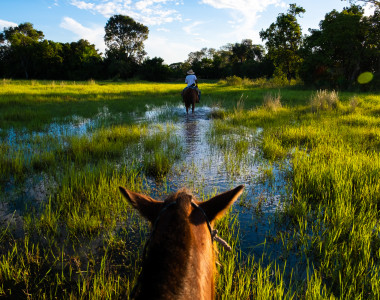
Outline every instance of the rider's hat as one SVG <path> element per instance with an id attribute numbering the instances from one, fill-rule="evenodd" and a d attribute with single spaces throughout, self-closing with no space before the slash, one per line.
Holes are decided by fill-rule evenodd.
<path id="1" fill-rule="evenodd" d="M 189 75 L 194 75 L 195 74 L 193 70 L 191 69 L 186 73 Z"/>

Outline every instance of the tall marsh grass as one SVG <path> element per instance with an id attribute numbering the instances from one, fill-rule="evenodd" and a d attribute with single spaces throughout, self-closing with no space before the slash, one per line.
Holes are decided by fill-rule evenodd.
<path id="1" fill-rule="evenodd" d="M 263 107 L 271 111 L 275 111 L 281 108 L 282 107 L 281 100 L 281 96 L 279 91 L 278 94 L 274 94 L 269 93 L 264 96 L 263 103 Z"/>
<path id="2" fill-rule="evenodd" d="M 339 105 L 339 97 L 338 92 L 334 91 L 323 90 L 319 90 L 311 97 L 310 102 L 310 104 L 312 112 L 317 112 L 323 110 L 333 109 L 337 109 Z"/>
<path id="3" fill-rule="evenodd" d="M 301 79 L 292 79 L 290 85 L 286 78 L 280 77 L 276 77 L 268 79 L 264 77 L 255 79 L 251 79 L 244 77 L 245 78 L 238 77 L 240 76 L 233 75 L 219 81 L 219 84 L 228 86 L 243 87 L 255 87 L 268 89 L 285 87 L 288 86 L 302 85 Z"/>
<path id="4" fill-rule="evenodd" d="M 253 129 L 260 127 L 264 128 L 262 143 L 261 147 L 265 158 L 272 160 L 290 160 L 292 168 L 286 171 L 291 189 L 291 197 L 285 199 L 284 211 L 279 214 L 285 229 L 277 231 L 285 251 L 295 253 L 300 261 L 308 261 L 312 269 L 304 270 L 307 275 L 303 287 L 293 284 L 294 297 L 312 299 L 329 298 L 352 299 L 377 299 L 379 295 L 378 275 L 380 270 L 380 233 L 378 224 L 379 212 L 380 141 L 377 131 L 379 116 L 376 112 L 380 103 L 379 96 L 357 97 L 354 104 L 350 97 L 344 102 L 340 101 L 337 92 L 318 91 L 312 95 L 311 101 L 303 106 L 287 107 L 279 111 L 267 110 L 260 108 L 232 114 L 224 120 L 225 131 L 229 131 L 236 127 L 243 125 Z"/>
<path id="5" fill-rule="evenodd" d="M 111 299 L 128 298 L 141 269 L 143 246 L 149 231 L 148 226 L 120 195 L 117 187 L 121 185 L 138 192 L 164 194 L 168 191 L 164 183 L 155 190 L 148 184 L 154 179 L 169 177 L 174 162 L 184 158 L 185 149 L 168 115 L 169 126 L 149 123 L 132 124 L 131 114 L 139 116 L 150 106 L 178 104 L 182 84 L 83 82 L 20 81 L 4 80 L 0 84 L 0 198 L 0 297 L 20 299 Z M 233 248 L 232 254 L 220 249 L 216 287 L 218 299 L 378 299 L 380 295 L 380 229 L 378 225 L 380 198 L 379 172 L 380 168 L 380 99 L 379 95 L 356 95 L 323 91 L 281 89 L 281 100 L 272 87 L 264 89 L 257 85 L 228 86 L 215 83 L 202 84 L 205 104 L 215 104 L 227 108 L 214 119 L 207 139 L 229 172 L 239 173 L 246 166 L 253 166 L 259 158 L 267 168 L 258 168 L 257 177 L 263 181 L 273 181 L 277 172 L 283 172 L 289 193 L 282 198 L 281 208 L 275 215 L 275 231 L 267 240 L 277 240 L 276 248 L 281 254 L 281 263 L 262 257 L 255 257 L 242 251 L 238 217 L 232 211 L 216 225 L 220 234 Z M 112 122 L 100 124 L 81 134 L 49 134 L 43 130 L 53 121 L 59 124 L 96 117 L 100 111 L 108 114 Z M 27 200 L 25 183 L 35 178 L 46 177 L 46 197 L 32 205 Z M 208 199 L 204 188 L 198 187 L 198 194 Z M 11 209 L 12 218 L 3 215 L 4 208 Z M 264 95 L 271 95 L 269 104 L 263 105 Z M 10 128 L 17 134 L 12 137 L 7 134 Z M 283 162 L 287 167 L 273 169 Z M 194 179 L 190 173 L 188 184 Z"/>

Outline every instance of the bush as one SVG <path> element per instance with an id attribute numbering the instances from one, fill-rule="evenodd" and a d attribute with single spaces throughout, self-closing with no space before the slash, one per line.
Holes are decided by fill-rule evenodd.
<path id="1" fill-rule="evenodd" d="M 340 103 L 338 93 L 334 91 L 334 90 L 330 92 L 326 90 L 318 90 L 316 94 L 312 95 L 310 100 L 310 104 L 312 112 L 316 112 L 322 110 L 327 110 L 336 109 L 338 108 Z"/>
<path id="2" fill-rule="evenodd" d="M 275 111 L 282 107 L 281 101 L 281 97 L 280 93 L 276 94 L 268 93 L 264 96 L 263 105 L 263 107 L 271 111 Z"/>
<path id="3" fill-rule="evenodd" d="M 349 107 L 350 105 L 350 111 L 353 112 L 355 111 L 358 106 L 360 106 L 361 102 L 361 100 L 356 96 L 350 98 Z"/>
<path id="4" fill-rule="evenodd" d="M 242 78 L 235 75 L 228 77 L 225 79 L 227 85 L 234 86 L 239 86 L 243 84 L 243 80 Z"/>

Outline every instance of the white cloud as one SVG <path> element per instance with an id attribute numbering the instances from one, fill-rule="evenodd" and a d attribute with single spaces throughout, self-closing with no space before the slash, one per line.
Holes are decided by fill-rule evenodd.
<path id="1" fill-rule="evenodd" d="M 195 22 L 187 26 L 185 26 L 182 28 L 187 34 L 192 35 L 198 35 L 200 34 L 195 32 L 195 28 L 200 25 L 204 24 L 204 22 L 199 21 L 195 21 Z"/>
<path id="2" fill-rule="evenodd" d="M 4 20 L 1 20 L 0 18 L 0 30 L 2 31 L 5 29 L 3 28 L 10 27 L 14 27 L 19 25 L 17 24 L 16 23 Z"/>
<path id="3" fill-rule="evenodd" d="M 116 14 L 122 14 L 130 16 L 137 21 L 149 26 L 152 25 L 158 25 L 172 22 L 176 20 L 181 20 L 181 15 L 176 10 L 168 8 L 168 4 L 179 4 L 183 2 L 176 0 L 141 0 L 134 3 L 130 0 L 106 0 L 102 1 L 96 0 L 71 0 L 70 3 L 80 9 L 87 10 L 95 14 L 100 14 L 107 18 L 108 18 Z"/>
<path id="4" fill-rule="evenodd" d="M 72 2 L 71 0 L 71 4 L 74 6 L 75 6 L 80 9 L 89 10 L 94 10 L 95 8 L 95 4 L 91 3 L 88 3 L 84 1 L 73 0 Z"/>
<path id="5" fill-rule="evenodd" d="M 148 54 L 151 58 L 155 56 L 160 57 L 165 59 L 165 63 L 168 64 L 179 62 L 182 62 L 187 59 L 187 54 L 198 50 L 198 47 L 191 46 L 187 44 L 179 42 L 172 42 L 166 38 L 159 36 L 153 36 L 148 38 L 148 39 L 145 43 L 145 49 Z"/>
<path id="6" fill-rule="evenodd" d="M 74 33 L 78 38 L 79 39 L 85 39 L 89 41 L 90 43 L 95 44 L 96 48 L 100 50 L 100 52 L 104 53 L 105 49 L 104 36 L 104 28 L 101 26 L 96 25 L 92 28 L 86 27 L 81 24 L 75 20 L 69 17 L 64 17 L 62 23 L 61 21 L 60 27 L 68 30 Z"/>
<path id="7" fill-rule="evenodd" d="M 57 6 L 58 8 L 59 5 L 58 0 L 54 0 L 54 2 L 52 6 L 47 6 L 49 7 L 47 8 L 52 9 L 53 7 L 53 6 Z"/>
<path id="8" fill-rule="evenodd" d="M 364 14 L 365 16 L 369 16 L 373 15 L 375 11 L 375 7 L 374 5 L 370 3 L 366 3 L 366 5 L 364 7 Z"/>
<path id="9" fill-rule="evenodd" d="M 162 27 L 163 28 L 157 28 L 157 31 L 166 32 L 170 32 L 170 30 L 166 28 Z"/>
<path id="10" fill-rule="evenodd" d="M 241 12 L 243 14 L 256 14 L 265 10 L 269 5 L 283 6 L 284 4 L 282 0 L 201 0 L 201 3 L 207 4 L 215 8 L 220 9 L 229 9 Z"/>
<path id="11" fill-rule="evenodd" d="M 254 30 L 255 25 L 260 17 L 260 13 L 264 12 L 268 7 L 273 5 L 277 7 L 287 7 L 286 3 L 282 0 L 201 0 L 201 3 L 206 4 L 218 9 L 225 9 L 229 11 L 233 20 L 228 20 L 228 23 L 231 24 L 233 31 L 225 34 L 227 38 L 233 38 L 236 40 L 246 38 L 248 37 L 254 40 L 259 40 L 259 35 L 257 30 Z"/>
<path id="12" fill-rule="evenodd" d="M 203 38 L 198 37 L 194 39 L 195 41 L 203 44 L 207 44 L 209 41 Z"/>

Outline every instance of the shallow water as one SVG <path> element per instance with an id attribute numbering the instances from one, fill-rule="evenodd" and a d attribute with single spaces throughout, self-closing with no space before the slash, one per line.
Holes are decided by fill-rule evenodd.
<path id="1" fill-rule="evenodd" d="M 210 142 L 209 133 L 211 126 L 210 114 L 213 108 L 205 107 L 196 107 L 194 114 L 186 115 L 183 107 L 171 108 L 171 114 L 176 116 L 177 121 L 174 125 L 178 128 L 177 133 L 184 145 L 184 159 L 176 163 L 173 168 L 173 172 L 166 179 L 167 191 L 174 191 L 181 187 L 185 186 L 191 189 L 196 193 L 200 189 L 205 195 L 225 191 L 241 184 L 245 184 L 245 192 L 241 197 L 244 201 L 237 201 L 233 208 L 233 212 L 238 212 L 241 232 L 242 252 L 253 254 L 260 259 L 265 247 L 265 242 L 269 233 L 274 231 L 273 218 L 274 214 L 280 207 L 280 200 L 285 194 L 285 180 L 275 166 L 272 166 L 274 176 L 268 179 L 262 178 L 261 167 L 269 165 L 265 160 L 260 159 L 256 145 L 262 131 L 260 128 L 254 132 L 246 131 L 244 138 L 250 138 L 250 146 L 243 160 L 233 174 L 229 173 L 225 156 L 221 150 Z M 165 107 L 155 112 L 150 111 L 146 114 L 148 118 L 154 119 L 166 114 Z M 152 179 L 149 183 L 159 190 L 159 183 Z M 271 249 L 271 256 L 277 256 L 275 249 L 272 244 Z M 204 196 L 198 194 L 198 198 Z"/>
<path id="2" fill-rule="evenodd" d="M 183 148 L 183 158 L 176 162 L 164 181 L 158 181 L 153 178 L 148 178 L 148 183 L 153 192 L 152 197 L 161 198 L 162 191 L 171 192 L 185 186 L 192 190 L 199 199 L 209 195 L 225 191 L 241 184 L 245 184 L 245 191 L 233 208 L 233 212 L 238 214 L 240 225 L 241 248 L 243 252 L 253 254 L 256 258 L 261 258 L 264 252 L 273 259 L 281 255 L 279 247 L 274 244 L 269 245 L 266 241 L 269 235 L 275 233 L 274 220 L 274 213 L 281 208 L 281 200 L 286 194 L 286 183 L 281 172 L 276 165 L 271 166 L 261 157 L 256 146 L 262 132 L 260 128 L 254 131 L 248 129 L 240 131 L 232 136 L 223 136 L 224 139 L 244 139 L 249 141 L 249 147 L 245 155 L 236 164 L 236 158 L 231 151 L 223 152 L 212 140 L 210 132 L 212 124 L 210 114 L 214 108 L 202 106 L 197 106 L 194 114 L 187 115 L 183 106 L 165 106 L 157 108 L 149 108 L 143 116 L 129 115 L 138 123 L 146 123 L 167 125 L 172 124 Z M 65 124 L 53 123 L 48 126 L 44 132 L 27 133 L 10 130 L 5 140 L 11 146 L 29 148 L 28 144 L 21 141 L 31 141 L 37 136 L 51 135 L 60 138 L 67 136 L 91 134 L 91 130 L 105 123 L 123 117 L 109 114 L 107 107 L 103 107 L 93 119 L 83 119 L 74 116 Z M 5 190 L 5 194 L 8 199 L 13 198 L 9 203 L 0 205 L 0 216 L 3 220 L 9 218 L 13 213 L 17 218 L 22 212 L 23 203 L 27 201 L 38 204 L 47 199 L 55 184 L 43 174 L 37 174 L 32 178 L 28 179 L 23 190 L 15 190 L 11 183 Z M 271 169 L 272 176 L 263 176 L 263 169 Z"/>

